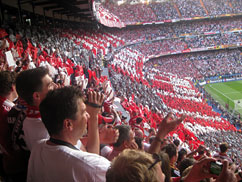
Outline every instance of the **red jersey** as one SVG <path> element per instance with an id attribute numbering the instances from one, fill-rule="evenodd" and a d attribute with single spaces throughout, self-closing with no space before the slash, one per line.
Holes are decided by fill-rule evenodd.
<path id="1" fill-rule="evenodd" d="M 7 121 L 7 117 L 8 113 L 14 105 L 12 102 L 5 98 L 1 97 L 0 98 L 0 144 L 6 151 L 10 146 L 9 147 L 10 143 L 8 140 L 10 137 L 7 136 L 11 136 L 9 134 L 9 129 Z M 4 152 L 3 150 L 2 152 Z"/>

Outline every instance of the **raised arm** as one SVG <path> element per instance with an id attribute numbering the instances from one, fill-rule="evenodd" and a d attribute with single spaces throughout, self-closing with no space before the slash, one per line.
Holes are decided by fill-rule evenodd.
<path id="1" fill-rule="evenodd" d="M 180 118 L 174 119 L 173 120 L 172 115 L 170 112 L 162 121 L 159 126 L 158 131 L 155 138 L 151 144 L 151 145 L 148 152 L 151 153 L 158 153 L 160 151 L 160 147 L 162 143 L 163 140 L 167 134 L 175 129 L 185 118 L 185 117 L 183 114 Z"/>
<path id="2" fill-rule="evenodd" d="M 89 91 L 88 94 L 88 101 L 86 105 L 87 105 L 87 112 L 89 113 L 90 117 L 88 121 L 88 139 L 86 147 L 87 151 L 93 153 L 99 154 L 100 150 L 99 148 L 100 146 L 99 132 L 98 125 L 98 115 L 101 109 L 102 104 L 104 100 L 104 95 L 95 91 Z"/>

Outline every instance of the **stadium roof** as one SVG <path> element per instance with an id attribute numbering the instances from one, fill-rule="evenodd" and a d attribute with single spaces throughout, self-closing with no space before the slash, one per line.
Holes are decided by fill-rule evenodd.
<path id="1" fill-rule="evenodd" d="M 52 11 L 54 15 L 55 14 L 65 15 L 68 16 L 78 18 L 90 20 L 90 21 L 93 20 L 92 11 L 92 6 L 91 2 L 93 1 L 85 0 L 20 0 L 20 3 L 23 4 L 27 3 L 31 4 L 36 7 L 39 6 L 43 8 L 44 10 L 48 11 Z"/>

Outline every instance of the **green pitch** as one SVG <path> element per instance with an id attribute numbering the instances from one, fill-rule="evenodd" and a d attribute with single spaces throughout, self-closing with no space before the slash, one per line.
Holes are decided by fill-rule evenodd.
<path id="1" fill-rule="evenodd" d="M 236 81 L 226 82 L 220 83 L 208 84 L 204 86 L 205 90 L 216 100 L 223 106 L 225 107 L 227 103 L 229 106 L 229 111 L 234 110 L 242 115 L 242 80 L 240 81 Z"/>

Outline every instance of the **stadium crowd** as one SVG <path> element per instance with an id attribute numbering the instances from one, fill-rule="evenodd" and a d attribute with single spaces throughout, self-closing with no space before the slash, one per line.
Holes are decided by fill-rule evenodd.
<path id="1" fill-rule="evenodd" d="M 152 58 L 163 55 L 168 55 L 174 52 L 182 52 L 186 51 L 190 52 L 191 49 L 200 48 L 204 48 L 221 46 L 234 45 L 241 44 L 242 40 L 241 41 L 242 34 L 214 34 L 216 35 L 206 36 L 193 36 L 185 38 L 168 39 L 157 41 L 148 41 L 138 44 L 132 45 L 131 47 L 136 50 L 140 52 L 150 58 Z"/>
<path id="2" fill-rule="evenodd" d="M 207 9 L 207 10 L 211 16 L 226 14 L 238 13 L 240 12 L 241 14 L 241 11 L 237 11 L 239 10 L 236 8 L 237 7 L 232 5 L 236 5 L 225 1 L 213 1 L 203 0 L 204 4 Z M 214 8 L 215 7 L 217 8 Z"/>
<path id="3" fill-rule="evenodd" d="M 197 79 L 201 80 L 207 77 L 226 75 L 241 73 L 241 51 L 235 49 L 233 50 L 224 50 L 205 52 L 196 53 L 188 54 L 183 54 L 158 58 L 154 59 L 151 61 L 145 63 L 145 71 L 147 72 L 154 67 L 164 72 L 168 73 L 172 73 L 176 75 L 181 78 L 188 77 Z M 186 72 L 182 71 L 186 69 Z"/>
<path id="4" fill-rule="evenodd" d="M 123 48 L 125 42 L 119 37 L 110 33 L 93 31 L 85 29 L 76 31 L 70 28 L 34 27 L 19 27 L 15 29 L 0 29 L 1 46 L 0 99 L 1 113 L 0 128 L 1 174 L 6 181 L 81 181 L 105 181 L 109 182 L 122 181 L 180 181 L 191 182 L 214 179 L 218 182 L 228 182 L 241 181 L 241 133 L 236 128 L 214 111 L 205 101 L 202 94 L 192 84 L 192 78 L 184 77 L 193 75 L 189 72 L 185 75 L 186 69 L 180 70 L 182 77 L 168 65 L 166 72 L 149 61 L 145 63 L 147 55 L 157 54 L 163 51 L 180 50 L 194 45 L 191 40 L 182 39 L 167 40 L 163 42 L 152 43 Z M 237 63 L 238 50 L 232 50 L 225 53 L 223 51 L 212 54 L 197 53 L 194 57 L 194 62 L 198 56 L 201 61 L 196 66 L 204 66 L 202 58 L 218 69 L 216 75 L 229 70 L 231 66 L 224 63 L 233 55 L 235 67 Z M 109 53 L 114 53 L 113 58 L 108 65 L 110 77 L 100 75 L 103 67 L 101 58 Z M 217 43 L 235 43 L 241 34 L 227 34 L 223 37 L 214 36 Z M 222 171 L 217 175 L 208 170 L 214 161 L 219 161 L 223 163 Z M 204 38 L 199 38 L 201 44 L 193 46 L 208 46 L 212 42 Z M 192 69 L 192 61 L 184 55 L 184 61 Z M 206 72 L 201 68 L 199 75 L 207 76 L 215 72 Z M 121 106 L 128 114 L 130 119 L 125 118 L 124 113 L 119 111 Z M 180 65 L 179 61 L 183 59 L 178 57 L 177 65 L 170 61 L 174 67 Z M 214 65 L 220 57 L 222 66 Z M 144 13 L 137 10 L 136 15 Z M 154 61 L 158 66 L 160 61 Z M 163 46 L 162 51 L 158 47 Z"/>
<path id="5" fill-rule="evenodd" d="M 158 21 L 162 20 L 175 19 L 179 18 L 179 16 L 177 10 L 175 9 L 173 3 L 169 1 L 166 1 L 161 4 L 162 3 L 153 3 L 149 5 L 151 9 L 152 9 L 156 16 L 157 20 Z M 161 12 L 162 10 L 162 14 Z"/>
<path id="6" fill-rule="evenodd" d="M 182 1 L 176 0 L 178 1 L 174 1 L 177 5 L 182 17 L 186 18 L 197 17 L 205 17 L 207 15 L 199 0 L 192 1 L 192 0 L 187 1 L 185 0 L 180 0 Z"/>
<path id="7" fill-rule="evenodd" d="M 105 31 L 110 31 L 110 33 L 122 38 L 127 43 L 137 42 L 141 42 L 145 40 L 149 40 L 162 39 L 167 38 L 182 37 L 190 35 L 199 35 L 217 33 L 221 33 L 231 31 L 238 29 L 241 29 L 242 22 L 240 18 L 233 17 L 235 18 L 223 19 L 212 19 L 208 21 L 209 20 L 198 21 L 197 20 L 195 24 L 193 21 L 189 22 L 181 22 L 173 24 L 155 25 L 138 26 L 128 27 L 124 29 L 113 29 L 105 28 Z"/>
<path id="8" fill-rule="evenodd" d="M 121 21 L 127 24 L 134 24 L 138 22 L 144 22 L 142 23 L 151 22 L 167 21 L 167 20 L 198 17 L 210 17 L 228 14 L 241 14 L 240 6 L 242 5 L 240 1 L 233 0 L 229 1 L 223 0 L 185 0 L 176 0 L 172 1 L 153 2 L 144 5 L 136 4 L 132 4 L 131 2 L 127 2 L 118 6 L 115 1 L 113 4 L 110 0 L 101 4 L 103 7 L 108 10 L 121 19 Z"/>

